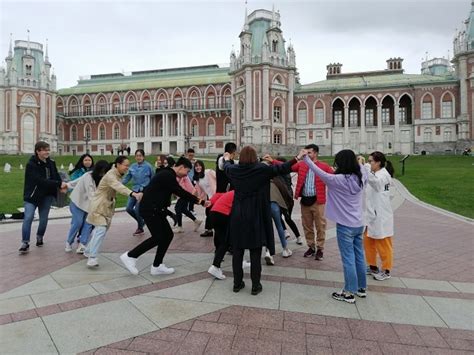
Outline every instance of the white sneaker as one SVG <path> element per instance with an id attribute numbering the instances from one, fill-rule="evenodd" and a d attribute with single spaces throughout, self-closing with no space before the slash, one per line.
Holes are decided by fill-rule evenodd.
<path id="1" fill-rule="evenodd" d="M 197 218 L 194 222 L 195 225 L 194 230 L 195 232 L 199 230 L 199 228 L 201 225 L 203 221 L 198 219 Z"/>
<path id="2" fill-rule="evenodd" d="M 286 231 L 285 229 L 284 233 L 285 235 L 285 239 L 288 239 L 286 240 L 290 239 L 291 235 L 290 234 L 287 229 Z"/>
<path id="3" fill-rule="evenodd" d="M 292 255 L 292 251 L 288 248 L 284 249 L 283 249 L 282 253 L 282 257 L 287 258 L 291 256 Z"/>
<path id="4" fill-rule="evenodd" d="M 382 272 L 381 272 L 374 275 L 373 276 L 375 280 L 382 281 L 386 280 L 391 278 L 391 277 L 390 273 Z"/>
<path id="5" fill-rule="evenodd" d="M 265 260 L 267 265 L 273 265 L 275 264 L 274 261 L 273 257 L 270 254 L 268 250 L 267 250 L 265 254 Z"/>
<path id="6" fill-rule="evenodd" d="M 301 245 L 303 244 L 301 235 L 300 237 L 297 237 L 296 240 L 296 244 Z"/>
<path id="7" fill-rule="evenodd" d="M 172 274 L 176 271 L 175 270 L 174 268 L 167 268 L 165 264 L 161 264 L 157 267 L 153 267 L 155 266 L 151 265 L 151 269 L 150 271 L 151 275 L 155 276 L 158 275 L 165 275 Z"/>
<path id="8" fill-rule="evenodd" d="M 184 231 L 183 227 L 176 226 L 178 227 L 173 228 L 173 233 L 177 234 L 178 233 L 184 233 Z"/>
<path id="9" fill-rule="evenodd" d="M 128 252 L 124 252 L 120 257 L 120 259 L 129 272 L 134 275 L 138 275 L 139 272 L 137 268 L 136 267 L 136 263 L 137 259 L 136 258 L 132 258 L 128 256 Z"/>
<path id="10" fill-rule="evenodd" d="M 97 258 L 91 257 L 89 257 L 87 262 L 87 266 L 90 268 L 98 267 L 99 266 Z"/>
<path id="11" fill-rule="evenodd" d="M 248 268 L 252 265 L 251 264 L 249 261 L 243 260 L 242 265 L 243 270 L 244 268 Z"/>
<path id="12" fill-rule="evenodd" d="M 70 253 L 68 252 L 72 252 L 72 245 L 70 245 L 70 244 L 66 242 L 65 252 Z"/>
<path id="13" fill-rule="evenodd" d="M 79 254 L 83 254 L 86 248 L 86 246 L 81 243 L 79 243 L 77 250 L 76 248 L 76 253 Z"/>
<path id="14" fill-rule="evenodd" d="M 216 278 L 220 280 L 222 280 L 226 278 L 226 277 L 223 273 L 221 269 L 222 268 L 217 268 L 217 267 L 213 265 L 211 265 L 207 272 Z"/>

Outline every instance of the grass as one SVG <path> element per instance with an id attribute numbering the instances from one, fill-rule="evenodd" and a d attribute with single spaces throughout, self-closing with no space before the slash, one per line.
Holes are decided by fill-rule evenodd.
<path id="1" fill-rule="evenodd" d="M 388 158 L 393 162 L 396 171 L 395 175 L 407 188 L 411 193 L 421 200 L 439 207 L 474 219 L 474 185 L 472 181 L 474 174 L 474 157 L 458 156 L 411 156 L 406 162 L 405 176 L 401 176 L 400 156 L 393 156 Z M 23 205 L 23 194 L 24 170 L 19 169 L 20 163 L 25 166 L 30 156 L 12 156 L 0 155 L 0 212 L 8 213 L 15 212 L 17 208 Z M 70 162 L 74 164 L 79 157 L 67 156 L 54 157 L 59 170 L 63 164 L 66 171 Z M 117 206 L 121 207 L 125 206 L 126 197 L 118 195 Z M 214 168 L 214 157 L 203 160 L 208 168 Z M 6 161 L 12 165 L 12 171 L 8 174 L 3 171 Z M 102 159 L 112 161 L 114 157 L 110 156 L 95 156 L 95 161 Z M 321 159 L 332 165 L 333 157 L 324 157 Z M 146 157 L 150 163 L 154 164 L 155 156 Z"/>

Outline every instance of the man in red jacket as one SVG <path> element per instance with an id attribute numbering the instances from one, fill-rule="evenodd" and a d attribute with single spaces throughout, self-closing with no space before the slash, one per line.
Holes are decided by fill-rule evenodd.
<path id="1" fill-rule="evenodd" d="M 310 257 L 314 256 L 316 260 L 322 260 L 326 234 L 326 219 L 324 214 L 326 198 L 326 186 L 323 181 L 312 172 L 304 162 L 300 162 L 292 166 L 292 171 L 298 173 L 297 183 L 295 191 L 295 199 L 300 198 L 302 221 L 305 237 L 309 249 L 304 253 L 304 257 Z M 311 144 L 304 147 L 308 152 L 308 156 L 315 164 L 326 172 L 333 173 L 333 169 L 327 164 L 318 160 L 319 147 L 315 144 Z M 316 243 L 315 241 L 314 225 L 316 228 Z"/>

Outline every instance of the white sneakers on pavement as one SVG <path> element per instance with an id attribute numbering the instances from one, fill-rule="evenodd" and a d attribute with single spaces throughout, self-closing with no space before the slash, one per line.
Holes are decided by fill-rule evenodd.
<path id="1" fill-rule="evenodd" d="M 203 221 L 198 219 L 196 219 L 195 221 L 194 219 L 195 228 L 194 226 L 194 230 L 196 233 L 199 229 Z"/>
<path id="2" fill-rule="evenodd" d="M 98 261 L 96 257 L 89 257 L 87 262 L 87 266 L 90 268 L 94 268 L 99 266 L 99 265 Z"/>
<path id="3" fill-rule="evenodd" d="M 244 269 L 246 268 L 250 268 L 251 264 L 249 261 L 243 260 L 242 264 L 242 268 Z"/>
<path id="4" fill-rule="evenodd" d="M 285 258 L 287 258 L 291 256 L 292 255 L 292 251 L 288 248 L 284 248 L 286 249 L 283 249 L 282 253 L 282 257 Z"/>
<path id="5" fill-rule="evenodd" d="M 184 231 L 183 227 L 180 227 L 178 226 L 173 228 L 173 233 L 177 234 L 178 233 L 184 233 Z"/>
<path id="6" fill-rule="evenodd" d="M 72 245 L 70 245 L 70 244 L 66 242 L 65 252 L 70 253 L 68 252 L 72 252 Z"/>
<path id="7" fill-rule="evenodd" d="M 296 244 L 300 245 L 304 244 L 303 243 L 301 235 L 300 237 L 297 237 L 296 240 Z"/>
<path id="8" fill-rule="evenodd" d="M 157 267 L 153 267 L 155 266 L 151 265 L 151 269 L 150 271 L 151 275 L 155 276 L 160 275 L 167 275 L 172 274 L 176 271 L 175 270 L 174 268 L 167 268 L 165 264 L 161 264 Z"/>
<path id="9" fill-rule="evenodd" d="M 275 263 L 273 258 L 270 254 L 268 250 L 266 250 L 265 256 L 265 260 L 267 265 L 274 265 Z"/>
<path id="10" fill-rule="evenodd" d="M 83 254 L 86 248 L 86 246 L 81 243 L 79 243 L 77 250 L 76 248 L 76 253 L 79 254 Z"/>
<path id="11" fill-rule="evenodd" d="M 120 257 L 120 259 L 129 272 L 134 275 L 138 275 L 139 272 L 137 268 L 136 267 L 136 263 L 137 259 L 136 258 L 132 258 L 128 256 L 128 252 L 124 252 Z"/>
<path id="12" fill-rule="evenodd" d="M 220 280 L 224 280 L 226 277 L 223 273 L 221 269 L 216 267 L 217 266 L 211 265 L 208 270 L 208 273 L 215 277 L 215 278 Z"/>

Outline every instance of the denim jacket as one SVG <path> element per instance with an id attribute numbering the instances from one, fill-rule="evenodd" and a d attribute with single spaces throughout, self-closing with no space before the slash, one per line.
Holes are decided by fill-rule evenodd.
<path id="1" fill-rule="evenodd" d="M 128 172 L 122 180 L 122 184 L 127 184 L 131 179 L 133 182 L 132 190 L 135 192 L 140 192 L 144 190 L 144 189 L 149 183 L 154 174 L 154 169 L 151 164 L 146 161 L 140 164 L 134 162 L 129 168 Z"/>

